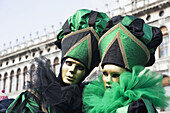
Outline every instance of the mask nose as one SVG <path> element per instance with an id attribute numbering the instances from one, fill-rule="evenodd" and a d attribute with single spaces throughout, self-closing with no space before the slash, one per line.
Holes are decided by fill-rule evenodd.
<path id="1" fill-rule="evenodd" d="M 106 83 L 110 85 L 112 82 L 111 76 L 109 74 L 106 79 Z"/>
<path id="2" fill-rule="evenodd" d="M 69 67 L 69 71 L 71 74 L 75 74 L 76 70 L 76 64 L 71 64 L 73 65 Z"/>

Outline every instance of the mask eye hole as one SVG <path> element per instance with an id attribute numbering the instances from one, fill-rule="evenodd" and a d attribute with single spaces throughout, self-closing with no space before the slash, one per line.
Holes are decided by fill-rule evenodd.
<path id="1" fill-rule="evenodd" d="M 84 67 L 80 65 L 79 64 L 76 68 L 79 70 L 84 70 Z"/>
<path id="2" fill-rule="evenodd" d="M 105 76 L 108 76 L 108 73 L 107 72 L 103 72 L 104 77 Z"/>
<path id="3" fill-rule="evenodd" d="M 119 74 L 113 74 L 112 76 L 113 78 L 117 78 L 121 75 Z"/>
<path id="4" fill-rule="evenodd" d="M 72 62 L 68 61 L 66 61 L 66 64 L 69 66 L 73 65 L 72 64 Z"/>

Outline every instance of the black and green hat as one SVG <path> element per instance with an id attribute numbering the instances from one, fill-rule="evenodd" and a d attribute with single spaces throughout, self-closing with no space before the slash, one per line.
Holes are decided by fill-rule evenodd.
<path id="1" fill-rule="evenodd" d="M 99 48 L 101 59 L 101 65 L 103 66 L 106 64 L 113 64 L 131 70 L 133 66 L 137 65 L 146 66 L 150 66 L 155 62 L 155 58 L 154 56 L 156 48 L 159 46 L 162 41 L 162 34 L 159 28 L 153 27 L 146 24 L 145 24 L 143 20 L 132 16 L 127 16 L 123 17 L 121 16 L 117 16 L 110 19 L 109 24 L 106 28 L 109 29 L 101 38 L 99 41 Z"/>
<path id="2" fill-rule="evenodd" d="M 105 13 L 93 11 L 85 9 L 80 9 L 82 10 L 78 10 L 74 15 L 67 19 L 65 23 L 62 27 L 57 35 L 57 40 L 56 44 L 62 51 L 62 60 L 68 57 L 75 59 L 81 62 L 82 63 L 90 70 L 97 66 L 100 60 L 99 55 L 98 47 L 98 43 L 99 37 L 101 37 L 103 35 L 103 31 L 105 28 L 109 19 L 109 18 Z"/>

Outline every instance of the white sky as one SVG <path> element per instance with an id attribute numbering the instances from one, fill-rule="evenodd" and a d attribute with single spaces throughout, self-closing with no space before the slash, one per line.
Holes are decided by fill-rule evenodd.
<path id="1" fill-rule="evenodd" d="M 36 35 L 36 32 L 39 32 L 39 36 L 45 34 L 44 29 L 45 27 L 47 31 L 47 32 L 51 30 L 51 26 L 54 25 L 54 29 L 56 30 L 60 28 L 61 27 L 59 23 L 61 22 L 64 23 L 67 18 L 72 15 L 79 9 L 87 9 L 96 10 L 104 12 L 108 11 L 105 5 L 107 2 L 108 4 L 109 9 L 113 9 L 116 3 L 115 0 L 0 0 L 0 52 L 3 48 L 4 43 L 6 44 L 6 48 L 10 47 L 9 46 L 9 43 L 11 40 L 12 44 L 10 45 L 14 46 L 16 44 L 16 40 L 17 38 L 19 43 L 23 41 L 23 36 L 25 36 L 25 40 L 29 40 L 29 36 L 31 32 L 33 39 Z"/>

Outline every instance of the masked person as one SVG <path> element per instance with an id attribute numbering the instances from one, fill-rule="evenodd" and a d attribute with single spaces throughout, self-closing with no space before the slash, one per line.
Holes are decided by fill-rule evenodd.
<path id="1" fill-rule="evenodd" d="M 57 40 L 56 45 L 60 48 L 62 53 L 60 73 L 57 78 L 56 75 L 51 71 L 50 66 L 47 62 L 47 59 L 43 58 L 35 58 L 34 62 L 36 69 L 31 75 L 33 79 L 32 80 L 29 85 L 29 90 L 20 94 L 20 95 L 9 107 L 7 113 L 25 113 L 29 112 L 33 113 L 37 112 L 56 113 L 81 113 L 82 104 L 81 97 L 83 87 L 82 82 L 84 79 L 91 71 L 96 65 L 97 67 L 100 60 L 98 48 L 98 41 L 109 20 L 108 16 L 105 13 L 93 11 L 85 9 L 82 9 L 77 11 L 74 15 L 67 19 L 67 20 L 57 35 Z"/>
<path id="2" fill-rule="evenodd" d="M 123 17 L 121 16 L 117 16 L 110 19 L 108 26 L 106 28 L 107 32 L 100 38 L 99 43 L 99 48 L 101 59 L 101 64 L 103 75 L 96 80 L 92 82 L 85 86 L 83 94 L 83 99 L 84 111 L 87 113 L 157 113 L 155 107 L 163 108 L 167 107 L 167 97 L 165 96 L 165 92 L 162 86 L 162 76 L 156 72 L 152 72 L 148 69 L 145 69 L 144 66 L 150 66 L 156 61 L 154 56 L 156 48 L 158 47 L 162 40 L 162 34 L 159 28 L 153 27 L 146 24 L 144 22 L 142 19 L 131 16 L 127 16 Z"/>

